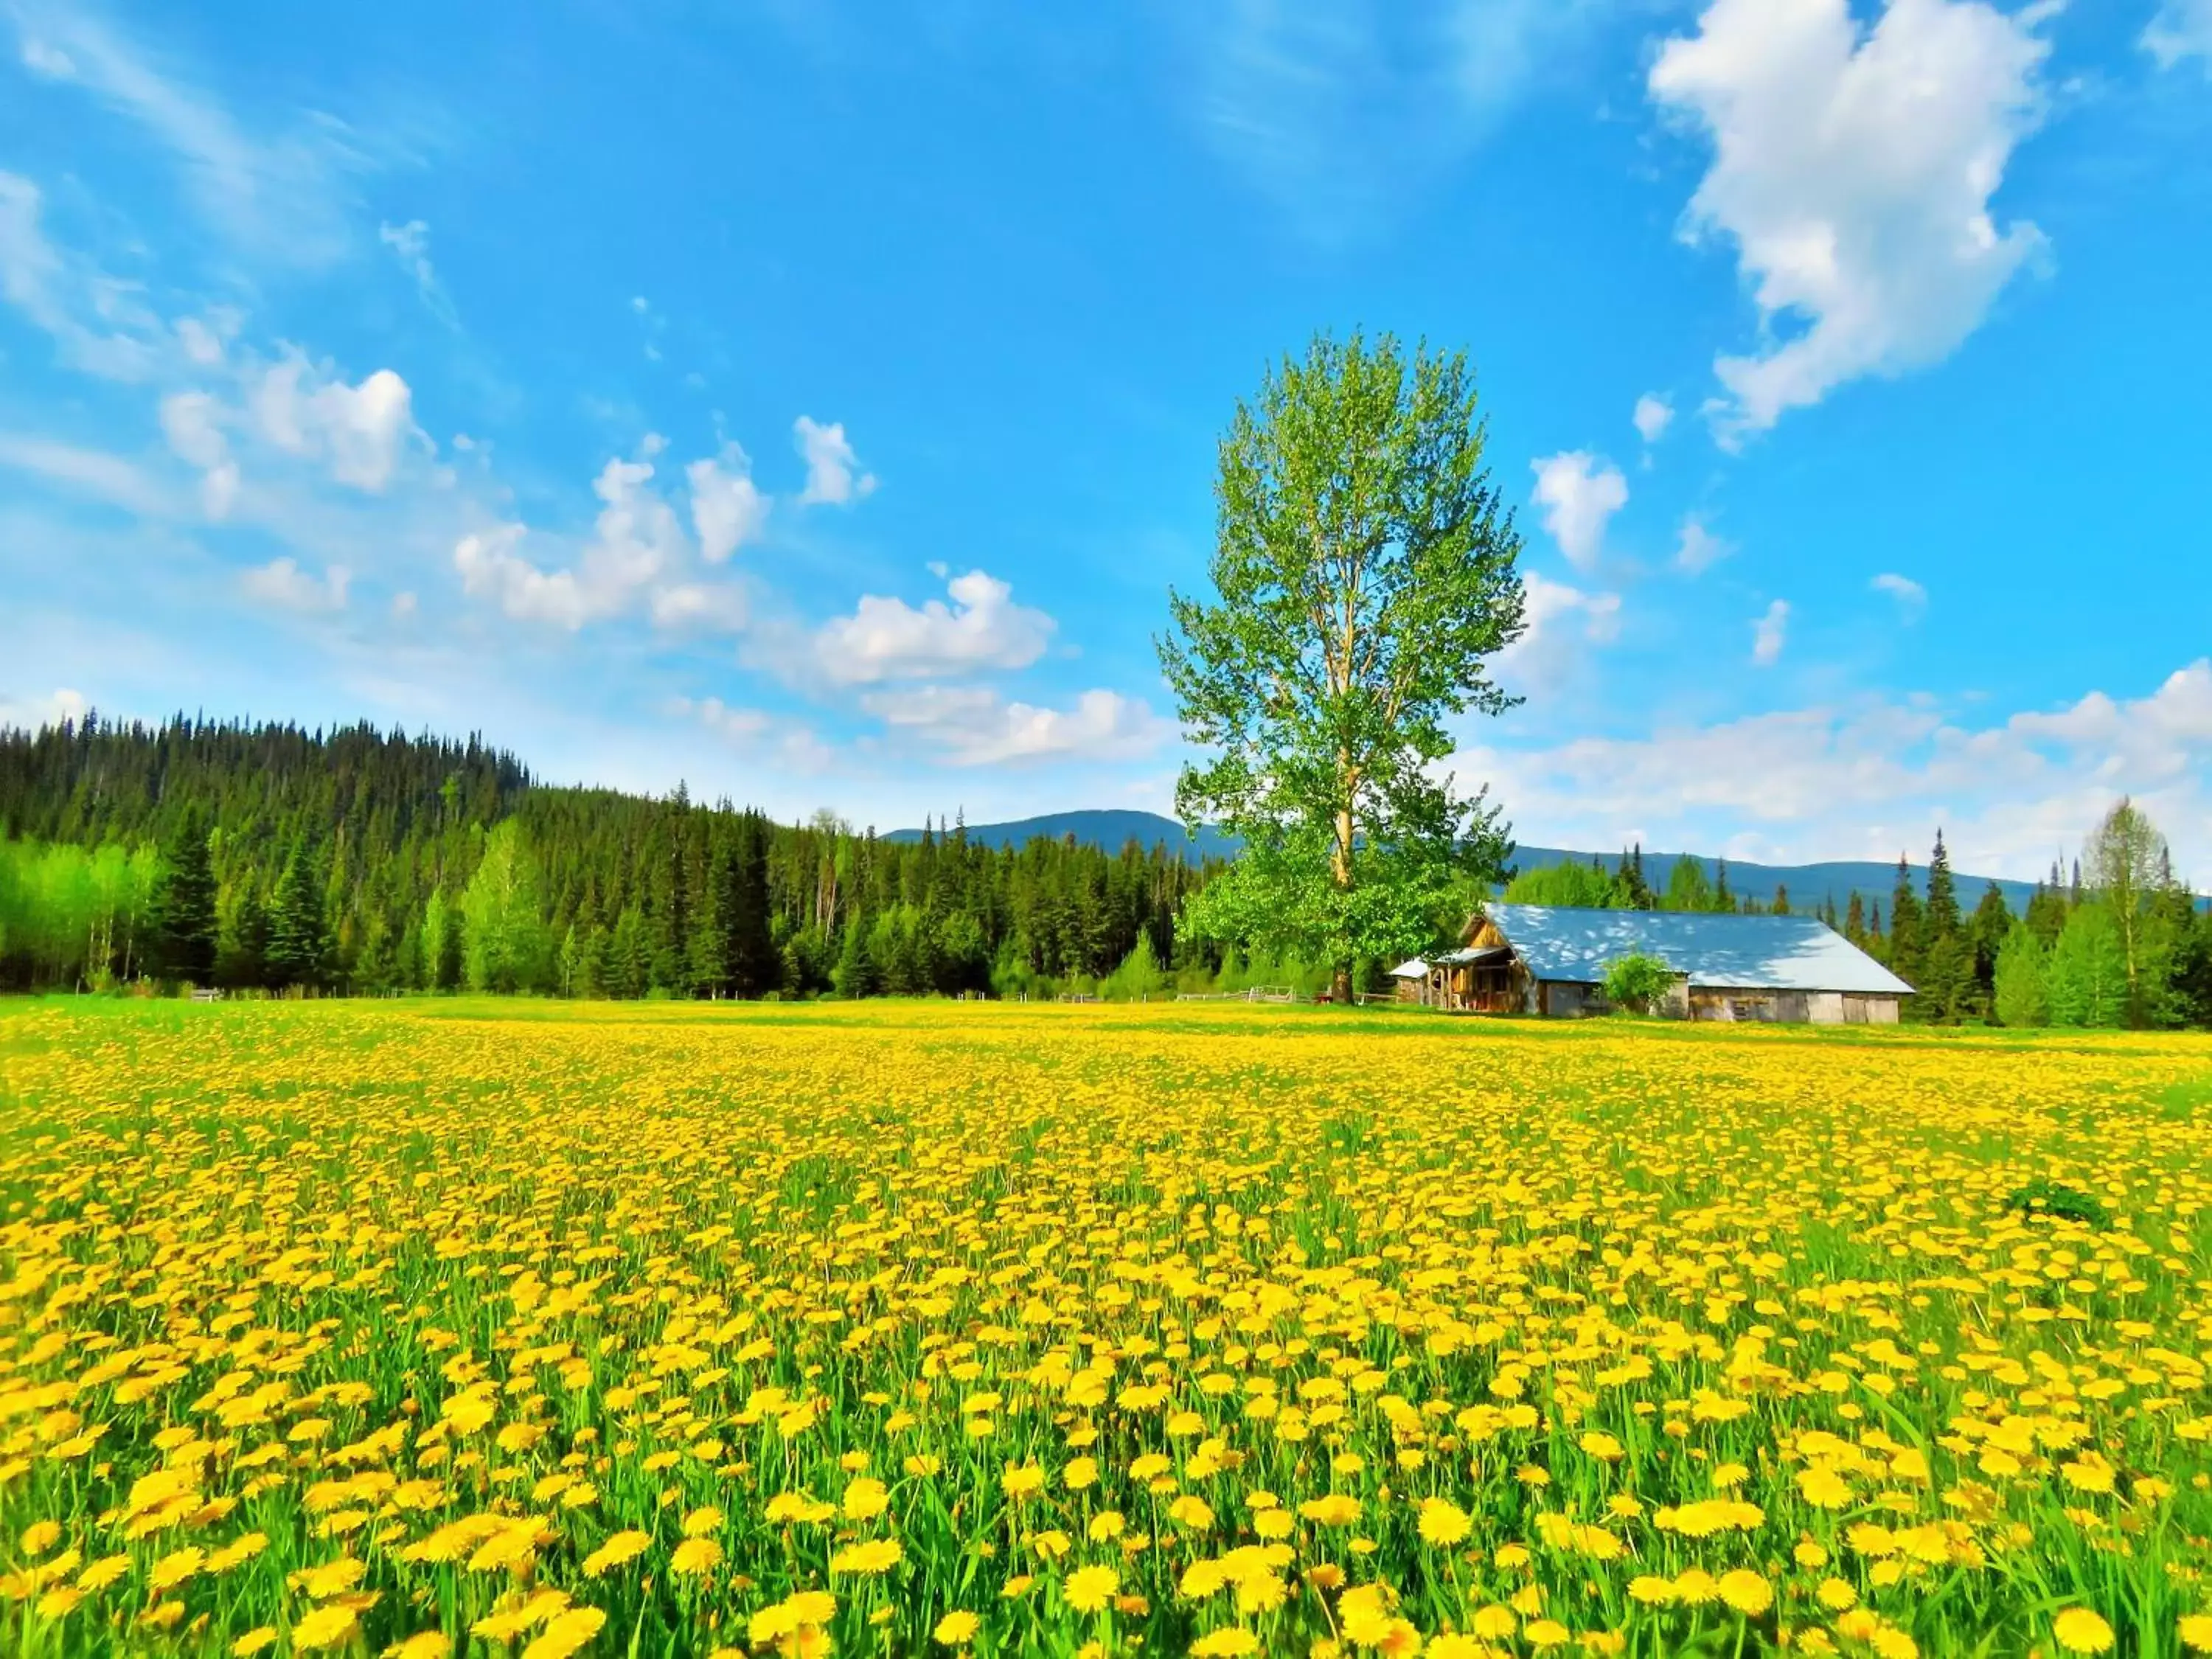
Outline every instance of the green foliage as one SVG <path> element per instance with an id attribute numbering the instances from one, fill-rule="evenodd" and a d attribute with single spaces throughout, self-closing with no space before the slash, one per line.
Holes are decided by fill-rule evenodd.
<path id="1" fill-rule="evenodd" d="M 2109 905 L 2092 901 L 2073 909 L 2051 954 L 2048 974 L 2050 1010 L 2052 1024 L 2071 1027 L 2117 1027 L 2124 1022 L 2128 1008 L 2127 964 L 2120 935 Z"/>
<path id="2" fill-rule="evenodd" d="M 328 982 L 331 943 L 324 906 L 320 874 L 313 854 L 296 845 L 278 877 L 271 902 L 269 936 L 264 961 L 268 981 L 275 988 L 318 989 Z"/>
<path id="3" fill-rule="evenodd" d="M 1698 859 L 1687 856 L 1677 857 L 1671 866 L 1662 901 L 1664 908 L 1672 911 L 1704 912 L 1716 908 L 1713 889 Z"/>
<path id="4" fill-rule="evenodd" d="M 1662 959 L 1643 953 L 1630 953 L 1607 965 L 1603 984 L 1605 997 L 1615 1007 L 1646 1014 L 1666 996 L 1675 977 L 1673 969 Z"/>
<path id="5" fill-rule="evenodd" d="M 2092 1195 L 2074 1188 L 2039 1176 L 2012 1194 L 2006 1207 L 2029 1217 L 2049 1216 L 2076 1221 L 2100 1231 L 2111 1226 L 2111 1215 L 2106 1206 Z"/>
<path id="6" fill-rule="evenodd" d="M 195 809 L 186 814 L 172 843 L 164 850 L 163 866 L 154 893 L 155 967 L 166 977 L 198 985 L 211 985 L 215 980 L 218 939 L 217 887 L 209 847 L 210 830 L 204 814 Z"/>
<path id="7" fill-rule="evenodd" d="M 487 836 L 484 852 L 462 898 L 466 980 L 471 990 L 505 994 L 544 989 L 550 966 L 537 866 L 517 824 L 511 820 L 501 824 Z"/>
<path id="8" fill-rule="evenodd" d="M 1518 872 L 1506 886 L 1504 896 L 1510 902 L 1560 907 L 1617 908 L 1631 908 L 1632 893 L 1626 884 L 1602 869 L 1578 862 L 1570 861 Z"/>
<path id="9" fill-rule="evenodd" d="M 2051 1023 L 2047 954 L 2040 939 L 2024 920 L 2014 922 L 1996 955 L 1993 975 L 1993 1009 L 1999 1024 L 2014 1028 L 2037 1028 Z"/>
<path id="10" fill-rule="evenodd" d="M 1041 983 L 1107 975 L 1146 933 L 1176 973 L 1208 974 L 1217 957 L 1178 929 L 1180 904 L 1209 874 L 1166 847 L 1108 851 L 1054 839 L 1003 850 L 971 844 L 959 827 L 893 845 L 823 814 L 809 823 L 778 825 L 759 814 L 598 790 L 539 788 L 514 758 L 485 748 L 352 728 L 327 733 L 179 721 L 156 731 L 88 720 L 34 734 L 0 730 L 0 824 L 24 839 L 0 848 L 0 986 L 98 984 L 143 973 L 155 847 L 186 840 L 186 817 L 199 814 L 216 891 L 214 978 L 230 988 L 456 990 L 477 977 L 591 996 L 815 994 L 829 989 L 848 935 L 895 911 L 899 989 L 945 995 L 986 988 L 1002 954 Z M 508 823 L 534 864 L 542 941 L 526 972 L 508 965 L 506 944 L 481 940 L 472 956 L 464 914 L 471 884 Z M 279 895 L 295 850 L 310 866 Z"/>
<path id="11" fill-rule="evenodd" d="M 1171 627 L 1158 649 L 1188 737 L 1214 756 L 1185 769 L 1177 807 L 1187 822 L 1214 821 L 1246 842 L 1235 871 L 1192 904 L 1190 923 L 1204 939 L 1254 943 L 1333 963 L 1344 987 L 1356 959 L 1401 954 L 1427 942 L 1433 910 L 1460 871 L 1496 874 L 1509 848 L 1497 811 L 1434 770 L 1458 744 L 1447 720 L 1470 710 L 1496 713 L 1513 702 L 1487 676 L 1488 659 L 1521 634 L 1523 608 L 1517 537 L 1482 464 L 1486 438 L 1465 357 L 1417 348 L 1410 362 L 1388 335 L 1371 345 L 1357 334 L 1342 345 L 1325 337 L 1267 376 L 1253 404 L 1240 404 L 1220 447 L 1212 601 L 1170 593 Z"/>
<path id="12" fill-rule="evenodd" d="M 1141 934 L 1126 957 L 1100 987 L 1102 994 L 1113 1000 L 1133 1000 L 1159 996 L 1167 988 L 1170 980 L 1160 963 L 1148 935 Z"/>

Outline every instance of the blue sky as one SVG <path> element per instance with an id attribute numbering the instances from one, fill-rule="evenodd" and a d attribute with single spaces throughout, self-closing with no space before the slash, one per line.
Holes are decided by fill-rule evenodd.
<path id="1" fill-rule="evenodd" d="M 1267 364 L 1321 328 L 1389 330 L 1469 350 L 1489 409 L 1492 467 L 1525 531 L 1534 628 L 1504 667 L 1526 706 L 1465 728 L 1460 775 L 1490 780 L 1526 842 L 1798 857 L 1919 855 L 1941 823 L 1966 868 L 2034 875 L 2124 789 L 2146 800 L 2199 882 L 2212 882 L 2212 546 L 2203 489 L 2212 348 L 2212 0 L 1994 6 L 1957 0 L 1155 4 L 1088 9 L 853 4 L 114 7 L 0 2 L 0 720 L 178 710 L 483 732 L 551 779 L 669 789 L 893 826 L 963 807 L 972 821 L 1079 805 L 1168 806 L 1181 745 L 1151 649 L 1168 585 L 1203 582 L 1215 439 Z"/>

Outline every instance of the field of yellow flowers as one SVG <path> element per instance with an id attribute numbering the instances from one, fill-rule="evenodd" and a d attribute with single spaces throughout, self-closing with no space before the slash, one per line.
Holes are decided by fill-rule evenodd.
<path id="1" fill-rule="evenodd" d="M 67 1654 L 1141 1655 L 2040 1654 L 2212 1650 L 2212 1040 L 1463 1023 L 1417 1013 L 898 1004 L 817 1008 L 331 1003 L 226 1006 L 0 1004 L 0 1652 Z"/>

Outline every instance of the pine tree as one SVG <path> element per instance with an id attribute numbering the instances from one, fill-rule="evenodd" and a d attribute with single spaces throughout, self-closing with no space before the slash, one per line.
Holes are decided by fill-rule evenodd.
<path id="1" fill-rule="evenodd" d="M 224 987 L 234 989 L 259 988 L 268 984 L 266 961 L 270 927 L 269 914 L 251 879 L 243 884 L 222 936 L 218 963 L 219 977 Z"/>
<path id="2" fill-rule="evenodd" d="M 1919 902 L 1907 860 L 1901 854 L 1892 897 L 1887 963 L 1897 975 L 1917 988 L 1925 970 L 1922 953 Z"/>
<path id="3" fill-rule="evenodd" d="M 155 892 L 153 908 L 156 928 L 156 961 L 163 977 L 200 986 L 214 984 L 217 951 L 216 884 L 210 848 L 210 833 L 204 813 L 196 806 L 188 808 L 164 854 L 162 872 Z"/>
<path id="4" fill-rule="evenodd" d="M 1786 884 L 1778 884 L 1770 913 L 1776 915 L 1786 916 L 1791 914 L 1790 903 Z"/>
<path id="5" fill-rule="evenodd" d="M 323 908 L 323 882 L 313 855 L 297 842 L 284 866 L 272 898 L 266 965 L 268 981 L 273 988 L 319 989 L 326 984 L 331 940 Z"/>
<path id="6" fill-rule="evenodd" d="M 857 915 L 848 921 L 834 975 L 835 988 L 841 997 L 856 999 L 878 994 L 883 986 L 868 939 L 869 929 Z"/>
<path id="7" fill-rule="evenodd" d="M 1736 908 L 1735 900 L 1729 889 L 1725 858 L 1717 861 L 1716 878 L 1711 902 L 1711 908 L 1717 912 L 1733 912 Z"/>
<path id="8" fill-rule="evenodd" d="M 1918 918 L 1916 942 L 1919 971 L 1916 1006 L 1923 1018 L 1933 1023 L 1958 1024 L 1976 1015 L 1974 958 L 1972 943 L 1965 933 L 1944 837 L 1939 828 L 1931 854 L 1924 905 Z"/>
<path id="9" fill-rule="evenodd" d="M 716 836 L 709 854 L 707 876 L 693 919 L 690 954 L 691 983 L 695 994 L 714 997 L 734 994 L 734 942 L 733 915 L 738 902 L 735 854 L 727 836 Z"/>
<path id="10" fill-rule="evenodd" d="M 1864 904 L 1859 893 L 1855 890 L 1850 896 L 1843 933 L 1850 942 L 1863 948 L 1867 933 Z"/>
<path id="11" fill-rule="evenodd" d="M 1975 977 L 1980 1005 L 1989 1006 L 1993 995 L 1996 962 L 2015 921 L 2002 890 L 1993 881 L 1988 884 L 1967 926 L 1973 950 Z"/>
<path id="12" fill-rule="evenodd" d="M 769 825 L 759 814 L 748 812 L 739 819 L 733 857 L 730 918 L 730 969 L 732 994 L 757 999 L 780 987 L 782 963 L 774 939 L 769 858 Z"/>

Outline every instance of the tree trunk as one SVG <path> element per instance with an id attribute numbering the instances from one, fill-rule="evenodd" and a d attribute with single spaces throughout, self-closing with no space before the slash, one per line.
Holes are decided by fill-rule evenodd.
<path id="1" fill-rule="evenodd" d="M 1350 964 L 1340 963 L 1335 969 L 1332 982 L 1331 1001 L 1339 1006 L 1352 1006 L 1353 1000 L 1352 969 Z"/>

